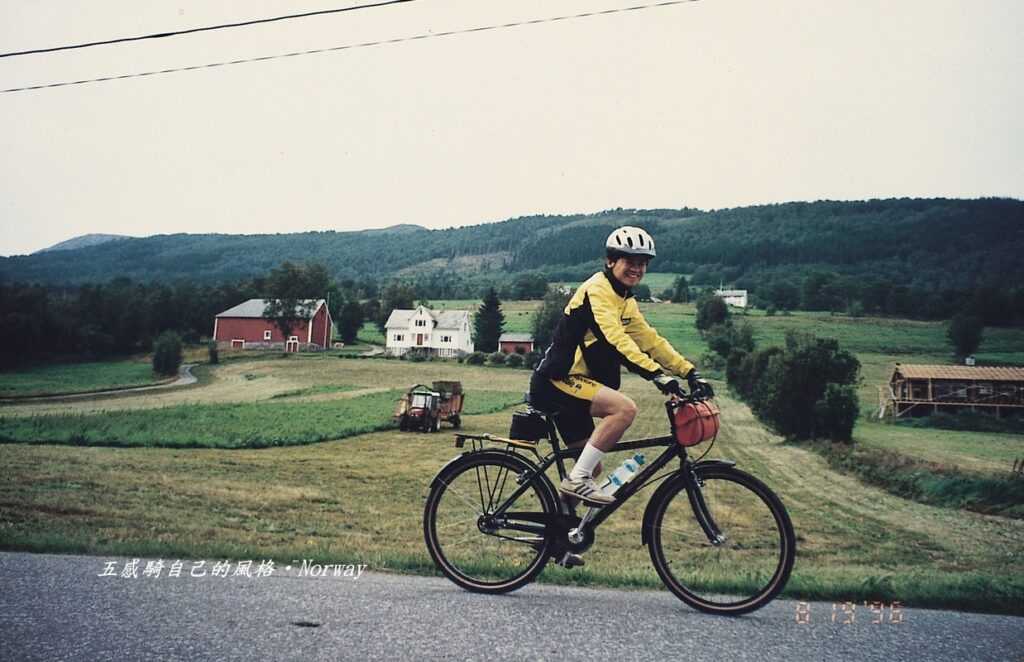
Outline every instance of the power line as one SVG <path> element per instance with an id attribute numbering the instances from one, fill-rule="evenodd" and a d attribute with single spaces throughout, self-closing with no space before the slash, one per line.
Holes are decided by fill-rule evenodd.
<path id="1" fill-rule="evenodd" d="M 416 0 L 389 0 L 381 2 L 326 10 L 322 10 L 246 21 L 144 35 L 131 37 L 117 38 L 107 40 L 5 53 L 0 53 L 0 58 L 13 57 L 34 54 L 46 53 L 128 42 L 163 38 L 203 32 L 235 28 L 280 21 L 346 12 L 412 2 Z"/>
<path id="2" fill-rule="evenodd" d="M 662 2 L 590 12 L 469 28 L 435 33 L 433 32 L 404 37 L 295 52 L 182 67 L 72 81 L 68 81 L 5 89 L 0 90 L 0 94 L 12 93 L 136 78 L 213 68 L 332 52 L 451 36 L 569 20 L 685 4 L 695 3 L 700 0 L 667 0 Z"/>

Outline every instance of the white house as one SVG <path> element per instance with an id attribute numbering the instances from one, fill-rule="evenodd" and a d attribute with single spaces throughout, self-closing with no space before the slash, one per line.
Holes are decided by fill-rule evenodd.
<path id="1" fill-rule="evenodd" d="M 469 311 L 435 311 L 419 305 L 415 310 L 393 309 L 385 325 L 387 353 L 399 356 L 415 348 L 421 348 L 433 354 L 449 357 L 474 351 Z"/>
<path id="2" fill-rule="evenodd" d="M 719 289 L 714 292 L 716 296 L 722 297 L 727 305 L 743 308 L 747 308 L 748 303 L 747 295 L 748 296 L 747 290 L 731 290 Z"/>

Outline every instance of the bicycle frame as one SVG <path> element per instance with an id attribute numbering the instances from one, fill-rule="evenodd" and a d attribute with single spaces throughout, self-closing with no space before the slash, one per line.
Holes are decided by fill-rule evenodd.
<path id="1" fill-rule="evenodd" d="M 686 484 L 688 497 L 698 523 L 710 542 L 715 545 L 721 544 L 724 538 L 707 508 L 702 495 L 695 468 L 706 463 L 691 461 L 684 447 L 677 443 L 672 435 L 619 442 L 615 447 L 615 451 L 631 451 L 665 445 L 665 451 L 616 492 L 616 498 L 611 504 L 598 508 L 591 508 L 582 521 L 576 520 L 574 514 L 563 512 L 560 523 L 564 526 L 574 522 L 578 530 L 589 535 L 635 493 L 649 484 L 654 475 L 675 458 L 681 458 L 680 471 Z M 501 520 L 504 528 L 543 535 L 545 526 L 557 524 L 541 514 L 521 513 L 509 513 L 508 509 L 530 486 L 537 477 L 543 475 L 552 464 L 556 464 L 560 478 L 567 476 L 564 460 L 576 456 L 576 450 L 560 446 L 558 436 L 551 418 L 545 415 L 548 426 L 548 440 L 552 445 L 552 452 L 542 458 L 536 449 L 531 449 L 541 462 L 528 475 L 517 478 L 518 487 L 491 514 L 492 519 Z M 520 520 L 533 521 L 544 526 L 538 527 L 508 521 L 503 518 L 513 515 Z M 732 461 L 707 461 L 732 465 Z M 666 410 L 671 416 L 670 403 L 666 403 Z"/>

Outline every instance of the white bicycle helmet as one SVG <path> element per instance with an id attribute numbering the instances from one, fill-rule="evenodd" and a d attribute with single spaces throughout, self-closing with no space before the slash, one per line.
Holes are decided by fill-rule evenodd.
<path id="1" fill-rule="evenodd" d="M 606 243 L 606 251 L 609 258 L 617 258 L 625 255 L 644 256 L 652 258 L 656 256 L 655 244 L 653 238 L 643 229 L 632 226 L 623 226 L 613 231 L 608 237 Z"/>

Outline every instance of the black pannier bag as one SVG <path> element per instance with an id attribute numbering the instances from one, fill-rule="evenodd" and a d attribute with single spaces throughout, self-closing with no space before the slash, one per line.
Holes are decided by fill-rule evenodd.
<path id="1" fill-rule="evenodd" d="M 513 414 L 508 438 L 522 440 L 535 441 L 548 437 L 548 427 L 546 421 L 540 414 L 535 411 L 518 411 Z"/>

